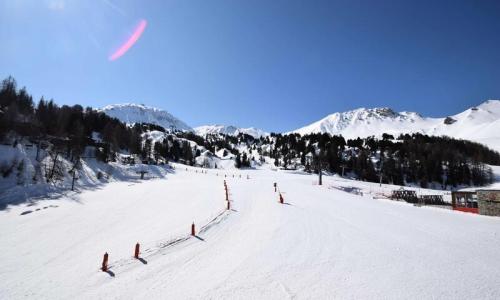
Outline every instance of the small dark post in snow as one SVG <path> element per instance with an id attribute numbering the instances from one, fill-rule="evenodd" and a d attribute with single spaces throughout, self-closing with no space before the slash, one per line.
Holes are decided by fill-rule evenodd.
<path id="1" fill-rule="evenodd" d="M 227 210 L 230 210 L 230 201 L 227 201 Z"/>
<path id="2" fill-rule="evenodd" d="M 107 251 L 104 255 L 102 264 L 102 268 L 100 269 L 104 272 L 107 272 L 108 268 L 108 254 Z"/>
<path id="3" fill-rule="evenodd" d="M 138 243 L 136 243 L 135 247 L 134 258 L 138 259 L 139 257 L 140 248 L 140 244 Z"/>
<path id="4" fill-rule="evenodd" d="M 281 193 L 279 193 L 279 200 L 282 205 L 284 203 L 284 199 Z"/>
<path id="5" fill-rule="evenodd" d="M 277 184 L 278 183 L 274 182 L 274 189 L 276 193 L 277 191 Z"/>
<path id="6" fill-rule="evenodd" d="M 191 228 L 191 235 L 194 236 L 196 235 L 195 229 L 195 225 L 193 221 Z"/>
<path id="7" fill-rule="evenodd" d="M 144 179 L 144 175 L 148 173 L 147 171 L 144 170 L 138 171 L 135 173 L 140 174 L 140 178 L 141 180 Z"/>
<path id="8" fill-rule="evenodd" d="M 227 187 L 225 192 L 226 196 L 226 201 L 229 201 L 228 196 L 228 192 Z"/>
<path id="9" fill-rule="evenodd" d="M 318 173 L 319 178 L 318 185 L 322 185 L 322 173 L 323 165 L 324 155 L 323 151 L 320 150 L 318 154 L 317 154 L 315 158 L 315 162 Z"/>

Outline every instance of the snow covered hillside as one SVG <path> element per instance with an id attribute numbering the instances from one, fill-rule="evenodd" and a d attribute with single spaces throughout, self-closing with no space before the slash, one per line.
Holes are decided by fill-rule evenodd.
<path id="1" fill-rule="evenodd" d="M 500 299 L 498 280 L 500 273 L 500 218 L 482 216 L 436 208 L 414 206 L 406 203 L 376 199 L 378 185 L 325 176 L 323 186 L 312 185 L 317 177 L 280 171 L 261 170 L 229 171 L 227 181 L 232 210 L 226 210 L 222 170 L 212 170 L 202 173 L 200 169 L 177 165 L 175 172 L 162 179 L 139 182 L 115 182 L 96 190 L 9 207 L 0 212 L 1 240 L 0 299 L 108 299 L 372 299 Z M 99 271 L 104 251 L 109 253 L 109 273 Z M 361 193 L 354 194 L 339 190 L 340 186 L 347 187 L 352 183 L 361 188 Z M 278 195 L 272 187 L 275 181 L 284 197 L 286 204 L 278 204 Z M 132 258 L 136 242 L 141 244 L 140 260 Z M 196 237 L 189 236 L 193 220 L 196 226 Z"/>
<path id="2" fill-rule="evenodd" d="M 300 134 L 317 133 L 328 133 L 334 135 L 340 134 L 346 138 L 366 137 L 371 135 L 380 136 L 384 133 L 395 135 L 403 133 L 421 133 L 431 135 L 446 135 L 452 137 L 480 142 L 500 152 L 500 135 L 498 131 L 500 127 L 500 100 L 490 100 L 456 115 L 440 118 L 424 117 L 414 112 L 396 112 L 388 108 L 375 108 L 371 109 L 361 108 L 346 112 L 332 114 L 314 123 L 294 131 Z"/>
<path id="3" fill-rule="evenodd" d="M 208 134 L 220 134 L 231 135 L 235 136 L 241 133 L 249 135 L 255 138 L 259 138 L 262 136 L 266 136 L 270 134 L 260 129 L 252 127 L 246 128 L 241 128 L 231 125 L 227 126 L 223 125 L 206 125 L 204 126 L 195 127 L 194 130 L 197 135 L 204 136 Z"/>
<path id="4" fill-rule="evenodd" d="M 101 109 L 101 111 L 112 117 L 116 118 L 125 123 L 131 124 L 136 123 L 149 123 L 161 126 L 166 129 L 171 129 L 171 128 L 179 130 L 192 131 L 192 128 L 166 111 L 156 108 L 138 104 L 127 103 L 125 104 L 119 104 L 109 105 Z"/>
<path id="5" fill-rule="evenodd" d="M 59 154 L 55 156 L 46 149 L 37 149 L 37 145 L 19 143 L 15 146 L 0 145 L 0 169 L 1 173 L 0 180 L 0 210 L 10 204 L 22 203 L 43 197 L 58 197 L 69 192 L 73 183 L 76 191 L 94 189 L 111 182 L 137 180 L 141 171 L 147 172 L 146 178 L 164 177 L 171 171 L 169 166 L 165 165 L 124 164 L 119 162 L 111 162 L 105 163 L 96 159 L 92 149 L 88 149 L 83 153 L 85 158 L 80 159 L 78 164 L 74 183 L 72 171 L 76 165 L 63 155 Z M 47 179 L 52 176 L 52 180 Z"/>

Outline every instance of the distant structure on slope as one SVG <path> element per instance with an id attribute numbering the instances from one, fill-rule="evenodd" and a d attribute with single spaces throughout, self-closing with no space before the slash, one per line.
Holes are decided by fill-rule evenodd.
<path id="1" fill-rule="evenodd" d="M 482 215 L 495 216 L 500 216 L 500 190 L 488 189 L 479 189 L 475 191 L 452 191 L 452 205 L 454 210 L 473 213 L 478 213 Z"/>
<path id="2" fill-rule="evenodd" d="M 161 126 L 167 129 L 174 129 L 184 131 L 193 131 L 193 129 L 185 123 L 164 110 L 152 107 L 146 106 L 142 104 L 124 103 L 126 104 L 119 104 L 109 105 L 101 109 L 101 111 L 108 115 L 128 124 L 141 123 L 149 123 Z"/>

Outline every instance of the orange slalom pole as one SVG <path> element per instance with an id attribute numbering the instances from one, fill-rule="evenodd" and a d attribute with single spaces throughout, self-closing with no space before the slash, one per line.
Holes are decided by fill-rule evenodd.
<path id="1" fill-rule="evenodd" d="M 105 272 L 108 270 L 108 255 L 107 251 L 104 255 L 102 263 L 102 267 L 101 270 Z"/>
<path id="2" fill-rule="evenodd" d="M 140 244 L 138 243 L 136 243 L 135 247 L 134 258 L 138 259 L 139 257 L 140 248 Z"/>

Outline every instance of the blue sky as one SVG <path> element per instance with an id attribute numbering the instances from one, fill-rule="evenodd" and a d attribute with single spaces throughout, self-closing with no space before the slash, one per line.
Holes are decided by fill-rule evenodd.
<path id="1" fill-rule="evenodd" d="M 114 103 L 133 102 L 159 107 L 167 110 L 192 126 L 217 123 L 259 127 L 269 131 L 286 131 L 301 127 L 334 112 L 363 107 L 389 106 L 397 110 L 417 111 L 428 116 L 442 116 L 457 113 L 486 99 L 500 99 L 500 1 L 477 0 L 465 1 L 355 1 L 294 1 L 178 0 L 174 1 L 62 0 L 0 0 L 0 77 L 15 76 L 20 86 L 26 86 L 37 100 L 43 95 L 61 104 L 79 104 L 96 107 Z M 141 18 L 149 23 L 139 41 L 124 55 L 116 61 L 108 61 L 109 55 L 126 40 Z"/>

